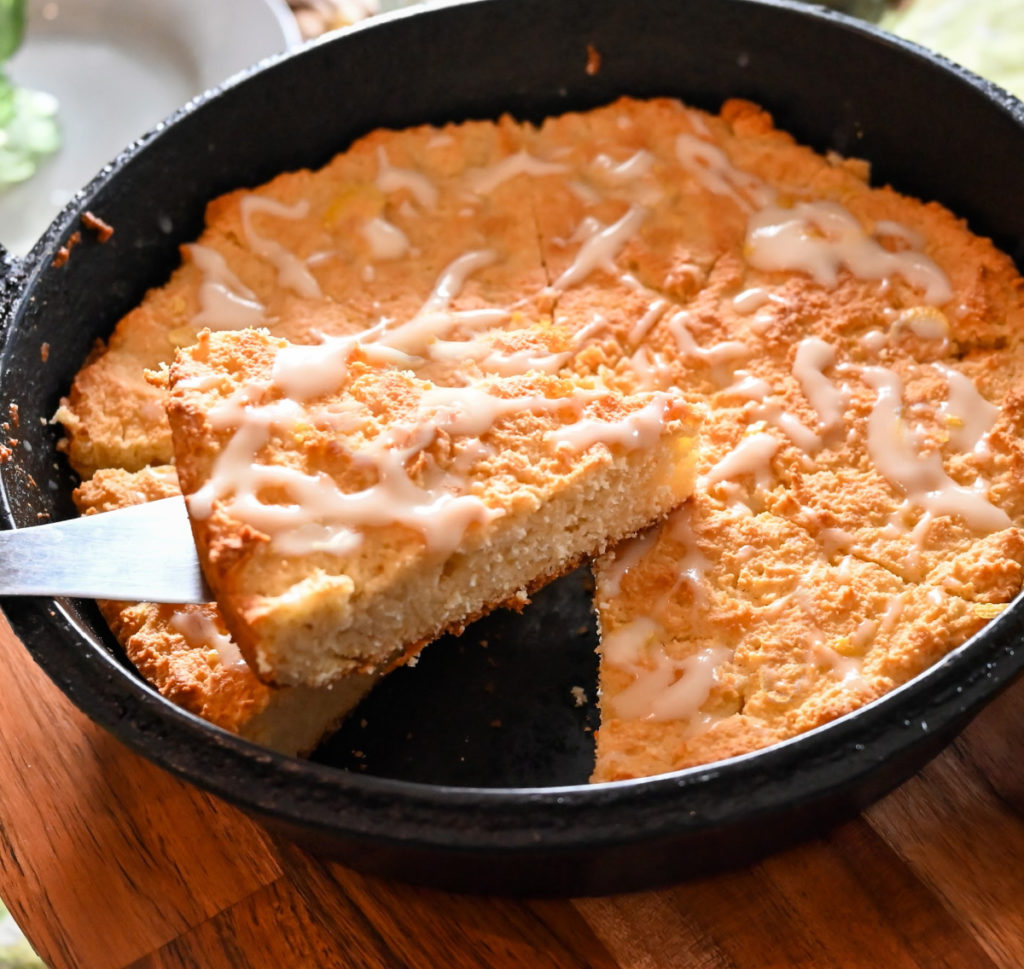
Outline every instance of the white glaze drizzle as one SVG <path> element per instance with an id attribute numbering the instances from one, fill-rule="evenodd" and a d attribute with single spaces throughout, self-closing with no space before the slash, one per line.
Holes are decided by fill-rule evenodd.
<path id="1" fill-rule="evenodd" d="M 999 531 L 1012 523 L 1006 513 L 990 503 L 981 491 L 962 487 L 948 477 L 943 468 L 940 454 L 936 450 L 926 454 L 918 453 L 909 439 L 908 430 L 902 419 L 902 384 L 897 374 L 887 368 L 875 366 L 860 368 L 862 379 L 877 392 L 876 400 L 868 420 L 868 450 L 872 460 L 882 475 L 915 504 L 934 515 L 954 515 L 960 517 L 970 528 L 983 533 Z"/>
<path id="2" fill-rule="evenodd" d="M 349 359 L 356 348 L 360 348 L 368 362 L 384 366 L 408 369 L 413 369 L 418 359 L 381 342 L 376 342 L 385 331 L 382 323 L 356 335 L 335 337 L 322 335 L 320 344 L 301 345 L 291 344 L 279 350 L 275 357 L 272 372 L 273 383 L 289 398 L 303 402 L 333 391 L 339 387 L 347 375 Z"/>
<path id="3" fill-rule="evenodd" d="M 475 362 L 483 373 L 495 374 L 503 376 L 521 375 L 531 372 L 555 373 L 568 363 L 572 355 L 570 351 L 558 353 L 545 353 L 539 348 L 527 348 L 509 352 L 500 349 L 483 336 L 466 340 L 450 340 L 436 339 L 430 344 L 428 352 L 431 360 L 455 363 L 468 360 Z"/>
<path id="4" fill-rule="evenodd" d="M 291 289 L 300 296 L 312 299 L 322 296 L 319 285 L 303 261 L 277 241 L 257 233 L 253 225 L 254 216 L 261 213 L 278 218 L 297 220 L 308 215 L 310 206 L 308 200 L 303 199 L 290 206 L 278 200 L 253 194 L 247 194 L 242 197 L 240 204 L 241 223 L 248 247 L 255 253 L 273 264 L 277 272 L 279 282 L 283 287 Z"/>
<path id="5" fill-rule="evenodd" d="M 583 243 L 571 264 L 551 286 L 556 290 L 564 290 L 578 284 L 596 270 L 601 269 L 611 273 L 615 272 L 614 261 L 620 251 L 637 232 L 647 216 L 647 209 L 633 204 L 619 220 L 592 233 Z"/>
<path id="6" fill-rule="evenodd" d="M 420 310 L 410 319 L 393 328 L 386 319 L 354 336 L 324 337 L 318 345 L 289 345 L 277 353 L 274 364 L 274 380 L 288 397 L 302 401 L 333 391 L 344 380 L 352 353 L 358 345 L 371 361 L 385 365 L 415 369 L 418 360 L 442 332 L 448 332 L 458 326 L 484 327 L 502 322 L 510 315 L 507 310 L 492 308 L 454 312 L 449 310 L 450 302 L 460 293 L 470 274 L 494 262 L 496 254 L 488 250 L 467 252 L 452 262 L 442 273 Z"/>
<path id="7" fill-rule="evenodd" d="M 731 340 L 723 341 L 710 347 L 702 347 L 697 344 L 687 325 L 690 315 L 688 311 L 682 310 L 673 315 L 667 323 L 667 328 L 674 338 L 678 352 L 683 356 L 700 361 L 712 368 L 716 381 L 721 384 L 726 384 L 731 381 L 734 374 L 733 365 L 750 356 L 750 347 L 739 341 Z"/>
<path id="8" fill-rule="evenodd" d="M 987 450 L 987 437 L 999 414 L 999 407 L 986 400 L 971 379 L 964 374 L 948 366 L 936 364 L 935 368 L 946 377 L 948 384 L 948 397 L 939 405 L 938 412 L 948 425 L 950 442 L 960 451 L 984 454 Z"/>
<path id="9" fill-rule="evenodd" d="M 817 453 L 823 445 L 823 440 L 819 435 L 802 423 L 798 417 L 785 409 L 782 402 L 775 396 L 770 385 L 762 379 L 754 377 L 742 371 L 737 371 L 735 375 L 743 374 L 742 379 L 732 384 L 722 392 L 727 395 L 744 397 L 759 404 L 752 411 L 752 417 L 778 428 L 797 446 L 809 455 Z"/>
<path id="10" fill-rule="evenodd" d="M 623 719 L 656 721 L 675 720 L 688 722 L 688 735 L 701 732 L 711 726 L 715 718 L 701 714 L 701 708 L 707 701 L 716 682 L 716 673 L 719 667 L 731 657 L 733 651 L 721 646 L 705 647 L 682 659 L 674 660 L 667 655 L 661 645 L 657 644 L 654 651 L 653 666 L 635 666 L 627 670 L 634 676 L 633 682 L 610 701 L 612 715 Z"/>
<path id="11" fill-rule="evenodd" d="M 361 231 L 369 246 L 374 259 L 383 260 L 392 260 L 400 258 L 408 252 L 410 245 L 408 238 L 401 229 L 381 216 L 377 216 L 363 224 Z"/>
<path id="12" fill-rule="evenodd" d="M 745 564 L 756 556 L 757 550 L 755 546 L 748 544 L 740 547 L 736 550 L 735 557 L 736 561 L 741 564 Z"/>
<path id="13" fill-rule="evenodd" d="M 757 484 L 761 487 L 771 479 L 770 462 L 781 445 L 779 439 L 766 432 L 759 432 L 744 438 L 738 445 L 715 464 L 699 479 L 698 487 L 705 489 L 717 483 L 749 475 L 753 475 Z"/>
<path id="14" fill-rule="evenodd" d="M 803 613 L 806 621 L 806 631 L 805 636 L 809 644 L 809 656 L 812 665 L 825 666 L 835 673 L 843 689 L 859 692 L 867 688 L 868 683 L 862 678 L 863 658 L 859 656 L 847 656 L 839 652 L 826 642 L 826 635 L 816 623 L 817 609 L 813 598 L 803 586 L 799 586 L 791 596 Z"/>
<path id="15" fill-rule="evenodd" d="M 914 335 L 924 340 L 941 341 L 943 351 L 948 347 L 950 333 L 948 321 L 939 309 L 917 307 L 912 310 L 899 313 L 891 327 L 892 332 L 897 332 L 903 327 L 909 328 Z"/>
<path id="16" fill-rule="evenodd" d="M 818 337 L 809 337 L 802 340 L 798 345 L 793 364 L 793 373 L 799 382 L 805 395 L 818 416 L 819 428 L 824 434 L 842 428 L 844 411 L 847 405 L 847 395 L 824 375 L 824 371 L 836 363 L 836 352 L 834 347 Z"/>
<path id="17" fill-rule="evenodd" d="M 601 231 L 604 227 L 600 221 L 593 215 L 585 215 L 574 229 L 567 241 L 563 240 L 557 240 L 559 245 L 564 246 L 575 243 L 584 243 Z"/>
<path id="18" fill-rule="evenodd" d="M 628 449 L 652 447 L 662 433 L 665 422 L 665 414 L 672 397 L 667 394 L 655 392 L 643 407 L 623 418 L 613 421 L 593 417 L 580 419 L 570 425 L 545 433 L 545 440 L 556 442 L 556 447 L 567 447 L 574 451 L 584 451 L 597 444 L 616 445 Z"/>
<path id="19" fill-rule="evenodd" d="M 230 269 L 221 253 L 212 248 L 195 243 L 185 246 L 193 262 L 202 275 L 197 295 L 200 310 L 192 319 L 193 324 L 217 330 L 229 330 L 260 326 L 264 321 L 264 308 L 250 289 L 244 285 Z"/>
<path id="20" fill-rule="evenodd" d="M 722 480 L 715 485 L 718 496 L 723 499 L 729 512 L 739 518 L 749 517 L 755 514 L 755 510 L 750 501 L 751 496 L 749 490 L 737 482 L 730 480 Z M 755 482 L 757 488 L 769 482 L 768 477 Z"/>
<path id="21" fill-rule="evenodd" d="M 690 134 L 683 133 L 678 136 L 675 143 L 676 156 L 685 170 L 697 179 L 702 187 L 714 194 L 731 198 L 746 212 L 769 204 L 774 193 L 759 179 L 735 166 L 724 151 L 716 145 Z"/>
<path id="22" fill-rule="evenodd" d="M 852 548 L 856 541 L 854 536 L 846 530 L 836 527 L 827 527 L 820 530 L 818 534 L 818 539 L 821 544 L 825 556 L 829 559 L 833 558 L 838 552 Z M 841 580 L 845 579 L 844 573 L 839 574 Z M 849 557 L 845 556 L 841 567 Z"/>
<path id="23" fill-rule="evenodd" d="M 602 314 L 594 313 L 591 321 L 581 328 L 573 333 L 572 338 L 572 343 L 578 346 L 582 345 L 595 337 L 597 334 L 608 331 L 609 327 L 608 321 Z"/>
<path id="24" fill-rule="evenodd" d="M 568 168 L 564 164 L 544 161 L 531 155 L 524 150 L 520 151 L 488 166 L 472 169 L 466 173 L 466 181 L 472 191 L 478 195 L 489 195 L 501 184 L 520 175 L 527 175 L 535 177 L 568 173 Z"/>
<path id="25" fill-rule="evenodd" d="M 654 165 L 654 156 L 645 149 L 641 149 L 625 160 L 617 163 L 606 154 L 600 154 L 595 157 L 591 165 L 592 170 L 599 179 L 611 185 L 619 185 L 633 181 L 646 175 Z"/>
<path id="26" fill-rule="evenodd" d="M 471 523 L 485 524 L 501 515 L 500 511 L 488 508 L 479 497 L 454 491 L 450 480 L 421 487 L 408 476 L 405 463 L 433 441 L 439 425 L 424 421 L 413 426 L 393 426 L 353 456 L 353 460 L 377 471 L 377 482 L 359 491 L 343 493 L 331 479 L 284 466 L 255 463 L 253 458 L 268 441 L 274 425 L 292 426 L 304 412 L 288 399 L 259 407 L 245 407 L 234 433 L 219 456 L 209 479 L 189 500 L 190 512 L 198 518 L 209 517 L 215 500 L 220 500 L 233 516 L 268 534 L 283 555 L 302 555 L 321 550 L 344 555 L 360 545 L 362 528 L 400 523 L 419 532 L 430 549 L 442 554 L 454 549 Z M 258 495 L 266 487 L 287 493 L 291 503 L 265 504 Z M 220 415 L 213 413 L 210 420 L 217 421 Z"/>
<path id="27" fill-rule="evenodd" d="M 645 338 L 650 330 L 664 315 L 670 304 L 668 300 L 659 298 L 652 301 L 645 312 L 630 329 L 628 336 L 628 342 L 635 346 L 640 344 Z"/>
<path id="28" fill-rule="evenodd" d="M 910 570 L 916 570 L 920 567 L 921 559 L 927 540 L 928 533 L 935 517 L 931 511 L 925 511 L 910 531 L 909 536 L 910 546 L 905 556 L 905 567 Z"/>
<path id="29" fill-rule="evenodd" d="M 643 561 L 656 544 L 659 533 L 657 528 L 651 528 L 628 540 L 617 545 L 601 569 L 598 577 L 599 581 L 598 593 L 599 599 L 609 600 L 620 595 L 622 581 L 636 565 Z"/>
<path id="30" fill-rule="evenodd" d="M 947 594 L 942 589 L 937 587 L 932 587 L 925 596 L 929 602 L 936 606 L 940 606 L 944 605 L 948 598 Z"/>
<path id="31" fill-rule="evenodd" d="M 677 102 L 682 114 L 686 117 L 696 134 L 706 139 L 711 139 L 713 136 L 707 123 L 706 116 L 698 110 L 687 107 L 680 102 Z"/>
<path id="32" fill-rule="evenodd" d="M 844 584 L 849 584 L 853 579 L 854 572 L 855 558 L 852 553 L 847 553 L 841 559 L 836 570 L 836 576 L 838 581 Z M 836 529 L 830 531 L 839 532 L 840 537 L 836 539 L 840 543 L 838 547 L 847 549 L 852 548 L 855 543 L 853 536 Z"/>
<path id="33" fill-rule="evenodd" d="M 863 349 L 869 354 L 876 355 L 888 345 L 888 338 L 886 334 L 880 330 L 869 330 L 858 338 L 858 342 Z"/>
<path id="34" fill-rule="evenodd" d="M 850 635 L 850 639 L 851 645 L 855 651 L 862 652 L 867 648 L 877 635 L 880 627 L 880 621 L 873 619 L 866 619 L 859 622 Z"/>
<path id="35" fill-rule="evenodd" d="M 905 593 L 900 593 L 889 597 L 885 610 L 881 618 L 878 629 L 878 634 L 884 636 L 889 635 L 895 628 L 901 617 L 905 607 Z"/>
<path id="36" fill-rule="evenodd" d="M 272 373 L 273 381 L 287 397 L 300 401 L 305 401 L 333 391 L 343 382 L 348 371 L 348 363 L 357 341 L 352 337 L 323 337 L 319 345 L 290 345 L 279 350 L 275 357 Z"/>
<path id="37" fill-rule="evenodd" d="M 578 179 L 569 179 L 566 183 L 567 188 L 582 202 L 586 205 L 597 205 L 601 200 L 601 195 L 593 188 L 577 178 Z"/>
<path id="38" fill-rule="evenodd" d="M 448 333 L 457 326 L 481 327 L 499 324 L 509 317 L 510 312 L 504 308 L 491 307 L 455 312 L 450 310 L 451 301 L 459 295 L 471 275 L 495 262 L 498 255 L 492 250 L 474 250 L 463 254 L 447 266 L 438 279 L 431 293 L 414 316 L 398 326 L 388 330 L 380 337 L 381 341 L 394 348 L 407 353 L 421 356 L 426 353 L 431 342 L 442 334 Z"/>
<path id="39" fill-rule="evenodd" d="M 651 616 L 643 615 L 630 620 L 613 631 L 604 631 L 601 640 L 601 653 L 606 662 L 620 669 L 629 671 L 640 666 L 647 645 L 665 633 L 660 624 Z"/>
<path id="40" fill-rule="evenodd" d="M 677 576 L 669 595 L 673 595 L 683 584 L 689 588 L 695 602 L 699 607 L 704 608 L 708 605 L 708 596 L 704 582 L 706 571 L 711 564 L 700 550 L 693 521 L 694 506 L 690 501 L 681 506 L 668 517 L 665 527 L 672 541 L 683 546 L 684 551 L 682 556 L 676 556 Z"/>
<path id="41" fill-rule="evenodd" d="M 626 360 L 639 388 L 644 390 L 663 389 L 674 385 L 675 379 L 675 366 L 663 353 L 650 351 L 647 346 L 641 346 Z"/>
<path id="42" fill-rule="evenodd" d="M 389 194 L 402 191 L 408 191 L 422 208 L 430 210 L 436 208 L 439 196 L 439 189 L 423 172 L 392 166 L 385 150 L 382 146 L 378 151 L 378 174 L 375 185 L 382 193 Z"/>
<path id="43" fill-rule="evenodd" d="M 779 429 L 799 448 L 808 455 L 813 455 L 820 451 L 823 445 L 822 437 L 803 424 L 797 416 L 786 410 L 778 400 L 769 398 L 761 403 L 754 411 L 754 416 Z"/>
<path id="44" fill-rule="evenodd" d="M 772 388 L 764 379 L 756 376 L 744 370 L 736 370 L 734 374 L 735 381 L 721 392 L 723 395 L 744 397 L 751 400 L 762 401 L 772 394 Z"/>
<path id="45" fill-rule="evenodd" d="M 746 258 L 751 265 L 763 271 L 799 271 L 807 273 L 820 285 L 831 288 L 837 284 L 840 269 L 845 268 L 857 278 L 882 281 L 892 275 L 902 276 L 911 285 L 923 291 L 925 301 L 939 306 L 952 298 L 952 288 L 944 272 L 924 253 L 913 250 L 890 252 L 869 235 L 854 216 L 838 202 L 822 201 L 800 202 L 789 208 L 769 204 L 751 216 L 746 239 Z"/>
<path id="46" fill-rule="evenodd" d="M 196 649 L 213 650 L 217 654 L 220 665 L 226 669 L 247 670 L 247 666 L 238 647 L 227 633 L 221 632 L 213 620 L 204 612 L 202 606 L 183 606 L 176 609 L 168 621 L 171 629 L 180 634 L 190 648 Z"/>
<path id="47" fill-rule="evenodd" d="M 742 314 L 750 314 L 764 306 L 774 304 L 782 306 L 786 306 L 786 300 L 766 287 L 755 286 L 742 291 L 732 298 L 733 309 Z"/>
<path id="48" fill-rule="evenodd" d="M 869 684 L 863 675 L 864 659 L 859 656 L 846 656 L 823 642 L 819 648 L 820 654 L 836 675 L 842 688 L 852 692 L 866 692 L 869 688 Z"/>
<path id="49" fill-rule="evenodd" d="M 880 220 L 875 223 L 874 232 L 876 236 L 888 236 L 900 239 L 915 249 L 923 249 L 925 242 L 924 238 L 917 232 L 905 225 L 893 220 Z"/>

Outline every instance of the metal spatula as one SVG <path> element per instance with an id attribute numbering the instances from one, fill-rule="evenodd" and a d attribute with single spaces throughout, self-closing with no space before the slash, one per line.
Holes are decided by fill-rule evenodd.
<path id="1" fill-rule="evenodd" d="M 183 497 L 175 497 L 99 514 L 0 533 L 0 596 L 32 595 L 85 597 L 116 600 L 179 603 L 213 601 L 202 575 Z"/>

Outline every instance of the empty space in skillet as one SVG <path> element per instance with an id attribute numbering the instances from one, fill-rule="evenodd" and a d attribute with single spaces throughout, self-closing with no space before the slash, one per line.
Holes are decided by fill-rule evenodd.
<path id="1" fill-rule="evenodd" d="M 432 784 L 511 788 L 586 783 L 594 766 L 593 733 L 599 722 L 597 707 L 597 632 L 591 609 L 592 579 L 584 566 L 535 593 L 521 615 L 502 608 L 469 626 L 461 636 L 445 636 L 422 651 L 415 665 L 398 669 L 384 677 L 336 733 L 313 754 L 316 761 L 360 772 Z"/>

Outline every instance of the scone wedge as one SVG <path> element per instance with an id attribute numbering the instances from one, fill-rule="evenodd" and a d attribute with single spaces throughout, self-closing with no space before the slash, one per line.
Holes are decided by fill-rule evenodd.
<path id="1" fill-rule="evenodd" d="M 353 674 L 377 673 L 416 653 L 423 644 L 501 605 L 522 605 L 529 591 L 664 516 L 692 493 L 697 409 L 672 391 L 623 395 L 594 380 L 540 374 L 479 378 L 454 387 L 439 386 L 395 365 L 402 355 L 354 340 L 329 340 L 318 346 L 294 346 L 259 329 L 202 334 L 197 344 L 180 352 L 169 372 L 169 416 L 181 489 L 186 496 L 203 567 L 232 636 L 252 669 L 269 683 L 323 687 Z"/>

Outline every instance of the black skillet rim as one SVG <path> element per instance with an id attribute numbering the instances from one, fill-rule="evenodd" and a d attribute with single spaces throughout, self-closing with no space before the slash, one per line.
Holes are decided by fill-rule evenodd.
<path id="1" fill-rule="evenodd" d="M 425 845 L 458 850 L 540 851 L 622 844 L 743 823 L 850 788 L 921 747 L 931 754 L 1024 669 L 1024 657 L 1014 648 L 1024 629 L 1024 612 L 1020 599 L 977 635 L 910 682 L 844 718 L 768 749 L 719 763 L 639 780 L 559 787 L 499 789 L 439 786 L 361 775 L 277 755 L 232 736 L 175 707 L 127 671 L 82 629 L 60 600 L 8 599 L 2 604 L 11 624 L 37 661 L 74 704 L 135 751 L 191 783 L 257 814 L 338 835 L 368 837 L 385 843 Z M 36 276 L 52 257 L 94 194 L 167 128 L 248 79 L 304 52 L 271 58 L 190 103 L 128 149 L 77 195 L 24 261 L 9 261 L 4 281 L 4 323 L 9 326 Z M 838 28 L 863 34 L 954 75 L 1024 125 L 1024 107 L 1000 89 L 939 57 L 830 10 L 813 12 L 785 0 L 725 0 L 736 6 L 755 5 L 833 20 Z M 9 499 L 5 473 L 0 469 L 0 505 L 4 527 L 14 527 L 18 517 Z M 399 11 L 347 32 L 384 29 L 389 21 L 430 15 L 429 10 Z M 910 773 L 869 788 L 858 800 L 865 804 Z M 70 647 L 70 655 L 52 653 L 47 644 L 55 639 Z M 345 43 L 345 36 L 324 39 L 309 46 Z M 445 10 L 466 5 L 465 0 L 431 5 Z M 75 647 L 84 638 L 91 643 L 86 653 Z M 469 4 L 485 4 L 496 0 L 469 0 Z"/>

